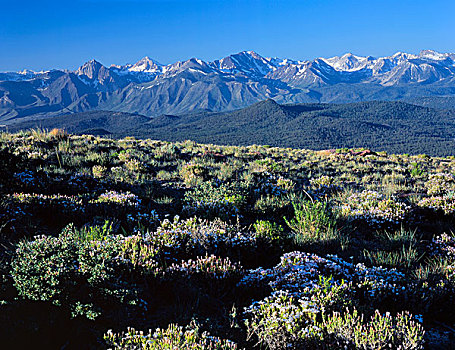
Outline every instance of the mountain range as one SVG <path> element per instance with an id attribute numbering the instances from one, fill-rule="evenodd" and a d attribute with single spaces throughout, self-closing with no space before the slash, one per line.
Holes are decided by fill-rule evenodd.
<path id="1" fill-rule="evenodd" d="M 432 107 L 455 108 L 455 54 L 424 50 L 417 55 L 400 52 L 388 57 L 361 57 L 349 53 L 331 58 L 319 58 L 307 61 L 263 57 L 252 51 L 245 51 L 211 62 L 193 58 L 164 66 L 147 56 L 134 64 L 104 66 L 95 59 L 87 62 L 74 71 L 65 70 L 6 72 L 0 74 L 0 123 L 9 125 L 27 120 L 95 110 L 102 110 L 138 114 L 149 117 L 186 114 L 192 111 L 227 111 L 242 108 L 263 100 L 272 99 L 279 103 L 347 103 L 377 100 L 399 100 Z"/>

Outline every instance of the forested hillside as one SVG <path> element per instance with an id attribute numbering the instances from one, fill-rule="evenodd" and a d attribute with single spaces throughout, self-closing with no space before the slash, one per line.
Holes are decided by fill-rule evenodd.
<path id="1" fill-rule="evenodd" d="M 452 155 L 455 147 L 455 110 L 444 110 L 418 106 L 399 102 L 376 101 L 347 104 L 311 104 L 281 105 L 271 100 L 266 100 L 248 107 L 231 112 L 217 113 L 204 111 L 181 115 L 164 115 L 150 119 L 141 115 L 103 111 L 97 111 L 59 116 L 43 120 L 26 122 L 10 126 L 10 130 L 37 128 L 62 128 L 72 133 L 102 134 L 114 137 L 134 136 L 171 141 L 192 140 L 198 142 L 232 145 L 266 144 L 273 146 L 315 149 L 324 149 L 362 147 L 393 153 L 425 154 L 443 156 Z"/>

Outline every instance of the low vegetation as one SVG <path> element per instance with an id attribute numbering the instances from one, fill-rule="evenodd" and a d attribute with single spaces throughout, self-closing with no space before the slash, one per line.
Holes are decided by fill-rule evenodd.
<path id="1" fill-rule="evenodd" d="M 453 305 L 455 293 L 455 158 L 388 154 L 355 149 L 316 151 L 265 146 L 218 146 L 185 141 L 175 143 L 130 137 L 116 140 L 91 136 L 71 136 L 60 130 L 0 134 L 0 335 L 6 348 L 228 349 L 448 349 L 455 339 Z"/>

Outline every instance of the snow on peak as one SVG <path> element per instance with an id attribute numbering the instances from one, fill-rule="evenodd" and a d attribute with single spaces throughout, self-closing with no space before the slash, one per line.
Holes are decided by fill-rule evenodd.
<path id="1" fill-rule="evenodd" d="M 372 63 L 376 60 L 370 56 L 364 57 L 355 55 L 351 53 L 347 53 L 341 56 L 336 56 L 329 58 L 322 58 L 320 59 L 338 71 L 356 71 L 365 68 L 371 68 Z"/>
<path id="2" fill-rule="evenodd" d="M 446 59 L 446 58 L 450 56 L 450 54 L 446 53 L 440 53 L 436 51 L 432 50 L 422 50 L 419 55 L 419 57 L 428 59 L 433 60 L 437 60 L 437 61 Z"/>
<path id="3" fill-rule="evenodd" d="M 146 56 L 140 60 L 130 67 L 128 67 L 128 71 L 139 72 L 154 73 L 158 71 L 159 71 L 162 66 L 161 64 L 147 56 Z"/>
<path id="4" fill-rule="evenodd" d="M 394 54 L 390 57 L 394 60 L 393 61 L 399 62 L 411 59 L 415 59 L 419 57 L 418 56 L 411 54 L 402 52 L 398 52 Z"/>
<path id="5" fill-rule="evenodd" d="M 303 61 L 297 61 L 285 58 L 285 59 L 280 58 L 276 57 L 267 57 L 266 59 L 271 65 L 275 67 L 279 67 L 288 65 L 293 64 L 303 63 Z"/>
<path id="6" fill-rule="evenodd" d="M 220 70 L 227 73 L 241 73 L 249 75 L 264 76 L 276 67 L 267 59 L 258 54 L 254 51 L 243 51 L 212 62 L 210 62 L 210 66 Z"/>

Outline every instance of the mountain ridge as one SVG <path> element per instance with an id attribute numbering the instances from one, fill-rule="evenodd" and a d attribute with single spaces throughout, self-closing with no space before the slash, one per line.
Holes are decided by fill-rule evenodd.
<path id="1" fill-rule="evenodd" d="M 10 124 L 26 118 L 50 117 L 69 112 L 73 113 L 94 110 L 108 110 L 129 113 L 137 113 L 152 117 L 164 114 L 184 114 L 194 110 L 207 109 L 215 111 L 235 110 L 259 101 L 271 98 L 280 103 L 344 103 L 374 100 L 409 100 L 419 104 L 418 98 L 443 97 L 455 97 L 455 53 L 441 53 L 431 50 L 422 50 L 418 55 L 398 52 L 394 55 L 376 58 L 371 56 L 358 56 L 351 53 L 329 58 L 319 58 L 309 61 L 264 57 L 253 51 L 244 51 L 209 62 L 196 58 L 163 65 L 147 56 L 133 64 L 105 66 L 95 59 L 88 61 L 74 71 L 54 70 L 39 72 L 26 71 L 0 73 L 0 123 Z"/>

